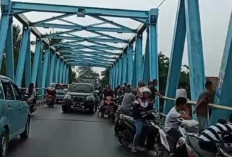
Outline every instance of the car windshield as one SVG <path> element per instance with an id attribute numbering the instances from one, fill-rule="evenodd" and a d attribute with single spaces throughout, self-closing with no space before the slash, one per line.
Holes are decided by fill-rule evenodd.
<path id="1" fill-rule="evenodd" d="M 57 84 L 55 87 L 56 90 L 59 90 L 68 89 L 68 85 L 64 84 Z"/>
<path id="2" fill-rule="evenodd" d="M 86 93 L 90 93 L 94 92 L 94 90 L 93 86 L 86 84 L 74 84 L 70 86 L 69 91 L 70 92 L 75 92 Z"/>

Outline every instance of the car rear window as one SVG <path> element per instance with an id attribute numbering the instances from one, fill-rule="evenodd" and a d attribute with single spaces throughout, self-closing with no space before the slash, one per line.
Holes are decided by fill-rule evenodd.
<path id="1" fill-rule="evenodd" d="M 93 86 L 86 84 L 74 84 L 70 86 L 69 91 L 70 92 L 87 93 L 93 93 L 94 91 L 94 90 Z"/>
<path id="2" fill-rule="evenodd" d="M 56 90 L 62 89 L 60 90 L 67 89 L 68 89 L 68 85 L 64 84 L 56 84 L 55 87 Z"/>

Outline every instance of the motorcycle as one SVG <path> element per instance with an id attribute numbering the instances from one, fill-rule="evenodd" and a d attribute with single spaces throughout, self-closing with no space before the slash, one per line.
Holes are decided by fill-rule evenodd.
<path id="1" fill-rule="evenodd" d="M 113 121 L 115 117 L 115 113 L 117 109 L 117 107 L 115 103 L 115 99 L 113 97 L 109 96 L 107 96 L 104 101 L 104 106 L 103 104 L 102 108 L 98 111 L 101 112 L 101 116 L 104 117 L 105 115 L 109 117 L 107 118 L 111 118 Z"/>
<path id="2" fill-rule="evenodd" d="M 136 132 L 136 130 L 134 120 L 132 117 L 124 115 L 125 114 L 120 114 L 119 119 L 116 121 L 115 126 L 115 133 L 118 137 L 119 142 L 124 146 L 128 146 L 133 143 L 133 139 Z M 156 130 L 156 125 L 160 125 L 160 117 L 159 113 L 155 110 L 151 110 L 153 111 L 148 111 L 143 117 L 146 127 L 150 134 L 151 132 L 156 141 L 156 134 L 158 133 L 155 133 L 155 135 L 154 137 L 154 132 L 156 132 L 157 128 Z M 145 143 L 144 140 L 141 144 L 142 145 L 146 144 Z M 147 143 L 148 141 L 153 139 L 147 138 Z"/>
<path id="3" fill-rule="evenodd" d="M 25 93 L 24 98 L 29 107 L 30 114 L 33 114 L 31 113 L 35 112 L 36 108 L 35 110 L 34 100 L 32 98 L 31 100 L 28 94 L 26 94 Z"/>
<path id="4" fill-rule="evenodd" d="M 48 94 L 46 98 L 47 100 L 46 101 L 49 108 L 55 107 L 54 106 L 55 102 L 55 95 Z"/>
<path id="5" fill-rule="evenodd" d="M 180 137 L 177 143 L 176 148 L 176 156 L 187 157 L 189 157 L 188 156 L 185 144 L 186 144 L 186 138 L 188 135 L 192 135 L 197 134 L 198 130 L 198 122 L 194 120 L 185 120 L 181 118 L 178 119 L 178 120 L 173 123 L 175 123 L 179 125 Z M 156 148 L 158 155 L 158 157 L 169 157 L 170 151 L 170 147 L 168 142 L 167 135 L 164 131 L 164 130 L 159 127 L 158 126 L 159 131 L 160 139 L 158 147 Z"/>
<path id="6" fill-rule="evenodd" d="M 221 136 L 223 137 L 221 142 L 220 140 L 220 142 L 216 144 L 217 148 L 217 153 L 208 152 L 208 151 L 201 149 L 198 143 L 199 139 L 199 137 L 195 135 L 188 135 L 186 139 L 186 146 L 189 157 L 206 157 L 204 156 L 211 157 L 231 157 L 232 155 L 232 133 L 230 132 L 223 132 Z M 225 140 L 228 139 L 230 140 Z"/>

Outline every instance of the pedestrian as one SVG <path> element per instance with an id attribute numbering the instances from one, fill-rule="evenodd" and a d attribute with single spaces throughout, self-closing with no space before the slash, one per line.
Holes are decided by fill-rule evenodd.
<path id="1" fill-rule="evenodd" d="M 199 134 L 204 130 L 208 128 L 208 119 L 209 109 L 208 104 L 212 102 L 212 98 L 213 84 L 210 80 L 206 81 L 205 85 L 205 89 L 200 95 L 198 99 L 197 104 L 196 110 L 195 112 L 197 113 L 197 117 L 199 122 Z"/>

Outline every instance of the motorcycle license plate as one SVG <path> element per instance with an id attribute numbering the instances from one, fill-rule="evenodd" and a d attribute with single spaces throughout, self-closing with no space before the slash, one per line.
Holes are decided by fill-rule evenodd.
<path id="1" fill-rule="evenodd" d="M 231 150 L 232 146 L 232 143 L 224 143 L 224 147 L 226 148 L 230 148 Z"/>

